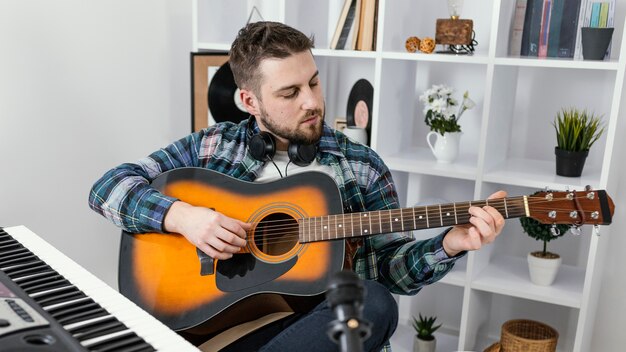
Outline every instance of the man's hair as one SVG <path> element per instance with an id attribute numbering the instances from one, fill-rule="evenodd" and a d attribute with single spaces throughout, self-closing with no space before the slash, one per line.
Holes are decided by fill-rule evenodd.
<path id="1" fill-rule="evenodd" d="M 313 37 L 309 38 L 301 32 L 284 24 L 276 22 L 256 22 L 248 24 L 240 30 L 230 49 L 229 63 L 237 86 L 241 89 L 249 89 L 260 98 L 261 76 L 258 68 L 263 60 L 269 58 L 276 58 L 281 59 L 310 49 L 314 47 Z"/>

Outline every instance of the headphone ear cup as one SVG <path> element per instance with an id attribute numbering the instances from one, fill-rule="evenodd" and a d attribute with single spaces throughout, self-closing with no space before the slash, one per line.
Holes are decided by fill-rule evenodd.
<path id="1" fill-rule="evenodd" d="M 288 149 L 288 154 L 290 161 L 299 166 L 306 166 L 310 164 L 315 158 L 317 151 L 317 145 L 313 144 L 302 145 L 290 143 Z"/>
<path id="2" fill-rule="evenodd" d="M 249 144 L 248 149 L 253 158 L 260 161 L 265 161 L 269 159 L 272 159 L 275 153 L 275 143 L 274 139 L 272 135 L 263 131 L 253 136 L 249 139 Z"/>

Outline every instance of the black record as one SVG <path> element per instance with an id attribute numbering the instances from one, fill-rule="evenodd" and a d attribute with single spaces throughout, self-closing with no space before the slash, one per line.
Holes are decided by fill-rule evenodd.
<path id="1" fill-rule="evenodd" d="M 360 79 L 353 85 L 348 98 L 346 120 L 347 126 L 352 127 L 356 126 L 357 127 L 365 128 L 369 137 L 371 138 L 372 110 L 373 98 L 373 86 L 367 79 Z"/>
<path id="2" fill-rule="evenodd" d="M 246 119 L 249 115 L 241 105 L 240 101 L 239 92 L 232 73 L 229 63 L 225 62 L 216 72 L 212 78 L 208 90 L 208 104 L 210 112 L 216 122 L 230 121 L 236 123 Z"/>

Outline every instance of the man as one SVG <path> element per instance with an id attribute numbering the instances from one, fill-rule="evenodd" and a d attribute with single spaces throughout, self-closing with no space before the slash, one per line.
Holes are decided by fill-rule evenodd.
<path id="1" fill-rule="evenodd" d="M 246 245 L 246 233 L 252 225 L 207 208 L 197 207 L 162 194 L 150 187 L 149 182 L 165 171 L 181 167 L 199 167 L 211 169 L 245 181 L 264 182 L 300 172 L 315 170 L 331 175 L 341 192 L 344 208 L 355 212 L 398 208 L 399 204 L 391 173 L 373 150 L 350 140 L 324 123 L 325 108 L 319 74 L 311 52 L 314 42 L 299 31 L 279 23 L 260 22 L 250 24 L 241 30 L 232 45 L 229 62 L 244 106 L 251 115 L 250 120 L 238 124 L 222 123 L 186 137 L 134 164 L 124 164 L 108 172 L 92 187 L 89 206 L 129 232 L 170 232 L 182 234 L 188 241 L 213 258 L 226 261 Z M 378 351 L 389 346 L 388 341 L 397 324 L 397 307 L 390 293 L 415 294 L 424 286 L 440 279 L 466 251 L 479 249 L 482 245 L 493 241 L 504 225 L 504 219 L 495 208 L 487 207 L 470 207 L 470 225 L 456 226 L 429 240 L 416 242 L 402 233 L 365 237 L 357 250 L 354 242 L 347 243 L 346 263 L 362 278 L 367 292 L 364 304 L 363 318 L 373 324 L 372 336 L 363 343 L 366 351 Z M 240 351 L 318 351 L 337 350 L 337 346 L 326 336 L 326 327 L 335 317 L 325 301 L 308 312 L 301 312 L 265 326 L 229 345 L 225 350 Z M 505 192 L 498 192 L 491 197 L 503 197 Z"/>

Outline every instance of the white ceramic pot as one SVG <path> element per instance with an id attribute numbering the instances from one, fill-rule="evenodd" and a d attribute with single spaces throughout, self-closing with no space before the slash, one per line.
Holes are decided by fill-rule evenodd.
<path id="1" fill-rule="evenodd" d="M 459 152 L 460 138 L 462 134 L 461 132 L 449 132 L 442 135 L 434 131 L 430 131 L 426 136 L 427 142 L 438 162 L 443 163 L 452 163 L 457 157 Z M 435 143 L 431 142 L 431 136 L 436 136 Z"/>
<path id="2" fill-rule="evenodd" d="M 562 259 L 559 255 L 559 258 L 549 259 L 537 257 L 529 253 L 527 257 L 531 281 L 535 284 L 545 286 L 551 285 L 554 281 L 558 272 Z"/>
<path id="3" fill-rule="evenodd" d="M 415 335 L 414 340 L 413 352 L 435 352 L 436 350 L 436 339 L 430 340 L 422 340 L 416 336 Z"/>

